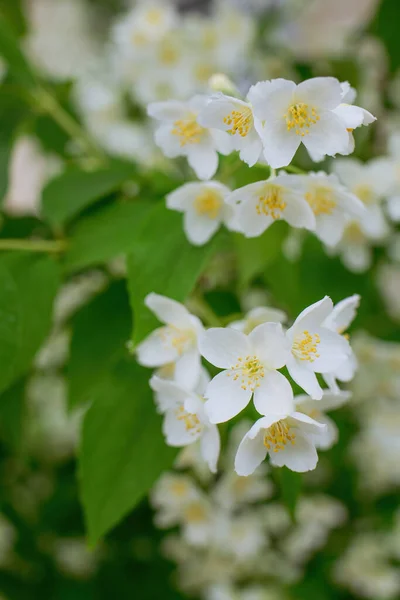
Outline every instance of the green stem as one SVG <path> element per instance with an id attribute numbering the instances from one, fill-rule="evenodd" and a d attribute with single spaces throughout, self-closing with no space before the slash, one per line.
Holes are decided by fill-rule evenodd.
<path id="1" fill-rule="evenodd" d="M 303 175 L 307 172 L 293 165 L 289 165 L 285 167 L 284 166 L 284 170 L 292 173 L 297 174 Z"/>
<path id="2" fill-rule="evenodd" d="M 62 252 L 67 248 L 67 243 L 61 240 L 57 241 L 51 240 L 38 240 L 16 239 L 0 239 L 0 250 L 18 250 L 36 252 L 42 252 L 57 253 Z"/>
<path id="3" fill-rule="evenodd" d="M 33 102 L 42 110 L 46 111 L 71 138 L 77 140 L 89 155 L 91 155 L 104 164 L 106 160 L 106 156 L 88 134 L 84 130 L 80 125 L 59 103 L 56 98 L 45 89 L 41 87 L 32 95 Z"/>

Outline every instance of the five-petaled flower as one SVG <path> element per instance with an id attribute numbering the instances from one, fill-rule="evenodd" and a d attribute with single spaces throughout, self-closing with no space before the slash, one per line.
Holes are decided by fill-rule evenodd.
<path id="1" fill-rule="evenodd" d="M 291 346 L 291 357 L 287 364 L 288 371 L 295 382 L 301 387 L 314 399 L 321 399 L 323 392 L 315 373 L 333 373 L 351 355 L 351 349 L 349 343 L 342 335 L 327 328 L 324 323 L 334 308 L 332 301 L 328 296 L 303 310 L 286 334 Z"/>
<path id="2" fill-rule="evenodd" d="M 138 345 L 136 350 L 138 363 L 147 367 L 160 367 L 175 362 L 175 367 L 173 375 L 175 380 L 189 389 L 193 389 L 197 385 L 201 372 L 201 366 L 198 348 L 198 338 L 203 330 L 202 322 L 195 316 L 190 314 L 182 304 L 159 294 L 151 293 L 145 299 L 145 305 L 166 325 L 155 330 L 142 342 Z"/>
<path id="3" fill-rule="evenodd" d="M 276 370 L 285 365 L 290 355 L 290 347 L 285 337 L 281 324 L 275 323 L 265 323 L 255 328 L 248 336 L 241 332 L 230 328 L 211 328 L 200 337 L 199 346 L 201 354 L 212 364 L 224 370 L 213 378 L 206 388 L 205 395 L 207 399 L 205 409 L 212 423 L 220 423 L 230 420 L 245 408 L 253 395 L 255 407 L 260 414 L 291 412 L 293 405 L 293 392 L 288 380 Z"/>
<path id="4" fill-rule="evenodd" d="M 273 465 L 281 467 L 286 466 L 293 471 L 304 472 L 315 469 L 318 459 L 314 436 L 327 427 L 302 413 L 293 412 L 265 416 L 256 421 L 240 443 L 235 460 L 235 469 L 238 475 L 245 476 L 252 474 L 268 454 Z"/>

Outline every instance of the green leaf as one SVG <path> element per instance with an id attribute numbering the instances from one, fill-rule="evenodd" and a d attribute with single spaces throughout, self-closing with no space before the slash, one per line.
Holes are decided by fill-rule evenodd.
<path id="1" fill-rule="evenodd" d="M 89 172 L 75 168 L 71 168 L 50 181 L 44 189 L 42 196 L 42 216 L 54 226 L 63 225 L 89 206 L 98 200 L 117 190 L 124 182 L 132 178 L 136 172 L 133 164 L 114 160 L 107 168 Z"/>
<path id="2" fill-rule="evenodd" d="M 128 253 L 135 245 L 135 235 L 141 221 L 153 205 L 149 202 L 137 200 L 129 202 L 116 202 L 83 219 L 72 229 L 70 237 L 70 244 L 65 255 L 64 265 L 67 272 L 72 272 L 103 263 L 118 255 Z"/>
<path id="3" fill-rule="evenodd" d="M 0 255 L 0 279 L 1 283 L 0 294 L 0 392 L 3 391 L 27 371 L 36 353 L 45 339 L 50 329 L 52 316 L 52 305 L 59 283 L 59 271 L 57 263 L 49 257 L 27 255 L 18 253 Z"/>
<path id="4" fill-rule="evenodd" d="M 131 329 L 131 312 L 125 282 L 119 282 L 112 285 L 104 292 L 83 308 L 75 317 L 73 321 L 73 332 L 70 349 L 70 359 L 68 367 L 69 397 L 69 404 L 71 408 L 89 401 L 95 396 L 96 392 L 103 384 L 104 376 L 108 376 L 109 369 L 121 359 L 126 351 L 126 342 L 129 337 Z"/>
<path id="5" fill-rule="evenodd" d="M 301 493 L 302 485 L 302 477 L 300 473 L 293 472 L 286 467 L 273 469 L 275 473 L 282 500 L 288 511 L 293 522 L 295 522 L 296 514 L 296 506 Z"/>
<path id="6" fill-rule="evenodd" d="M 22 440 L 25 411 L 25 395 L 26 379 L 21 379 L 5 391 L 0 398 L 0 429 L 2 438 L 6 441 L 9 446 L 19 452 L 22 446 L 21 442 Z"/>
<path id="7" fill-rule="evenodd" d="M 166 447 L 161 431 L 161 421 L 155 410 L 151 390 L 148 383 L 150 372 L 132 363 L 121 362 L 111 371 L 108 379 L 98 391 L 97 397 L 85 416 L 80 456 L 80 471 L 81 493 L 86 519 L 89 542 L 94 545 L 101 537 L 121 520 L 145 495 L 161 473 L 172 465 L 177 450 Z"/>
<path id="8" fill-rule="evenodd" d="M 247 238 L 240 234 L 234 235 L 234 243 L 236 250 L 238 265 L 238 280 L 239 286 L 247 286 L 256 277 L 262 274 L 265 270 L 281 253 L 282 243 L 287 231 L 285 223 L 281 222 L 274 224 L 260 236 L 255 238 Z"/>
<path id="9" fill-rule="evenodd" d="M 20 49 L 18 39 L 12 29 L 9 22 L 5 18 L 1 11 L 0 13 L 0 54 L 7 64 L 10 72 L 16 81 L 22 85 L 28 87 L 32 87 L 36 85 L 36 78 L 32 68 L 31 67 Z"/>
<path id="10" fill-rule="evenodd" d="M 216 241 L 201 247 L 195 247 L 188 242 L 183 231 L 181 215 L 167 209 L 163 205 L 159 205 L 151 212 L 143 222 L 133 241 L 131 252 L 128 258 L 128 285 L 135 324 L 133 335 L 133 340 L 135 344 L 142 340 L 157 324 L 156 319 L 144 304 L 144 299 L 149 292 L 156 292 L 180 301 L 184 300 L 192 290 L 203 270 L 216 248 Z"/>

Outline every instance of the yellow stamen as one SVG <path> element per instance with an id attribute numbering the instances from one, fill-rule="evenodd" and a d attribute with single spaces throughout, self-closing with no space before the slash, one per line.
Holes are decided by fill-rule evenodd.
<path id="1" fill-rule="evenodd" d="M 231 367 L 231 373 L 227 372 L 229 377 L 233 373 L 233 381 L 240 381 L 242 389 L 245 390 L 250 389 L 250 391 L 254 392 L 256 388 L 260 387 L 260 381 L 265 377 L 265 368 L 256 356 L 246 356 L 245 358 L 239 357 L 237 364 Z"/>
<path id="2" fill-rule="evenodd" d="M 250 107 L 243 107 L 238 110 L 234 110 L 222 120 L 227 125 L 232 127 L 226 131 L 232 135 L 238 134 L 242 137 L 246 137 L 249 133 L 253 126 L 253 118 L 252 111 Z"/>
<path id="3" fill-rule="evenodd" d="M 176 417 L 179 421 L 183 421 L 185 425 L 186 431 L 187 431 L 193 434 L 200 433 L 202 428 L 201 423 L 197 415 L 192 413 L 188 413 L 181 405 L 176 412 Z"/>
<path id="4" fill-rule="evenodd" d="M 320 120 L 315 107 L 310 107 L 306 104 L 301 102 L 290 106 L 286 114 L 284 114 L 284 118 L 286 121 L 288 131 L 294 130 L 296 134 L 303 137 L 309 133 L 309 128 L 316 124 Z"/>
<path id="5" fill-rule="evenodd" d="M 332 191 L 329 187 L 319 186 L 313 188 L 305 194 L 305 198 L 308 203 L 316 216 L 323 215 L 323 214 L 328 215 L 333 213 L 333 211 L 336 207 L 336 203 L 334 200 L 334 195 Z"/>
<path id="6" fill-rule="evenodd" d="M 318 352 L 318 346 L 320 343 L 320 336 L 317 334 L 311 334 L 306 330 L 299 335 L 295 338 L 293 345 L 292 351 L 295 356 L 301 360 L 306 361 L 313 362 L 321 356 Z"/>
<path id="7" fill-rule="evenodd" d="M 219 193 L 214 190 L 208 189 L 203 192 L 195 198 L 194 202 L 194 206 L 195 210 L 198 215 L 206 216 L 211 219 L 215 219 L 219 216 L 221 209 L 223 205 L 223 201 Z"/>
<path id="8" fill-rule="evenodd" d="M 288 443 L 295 444 L 295 434 L 286 421 L 280 420 L 267 429 L 266 433 L 265 433 L 263 442 L 268 451 L 272 451 L 276 453 L 284 449 Z"/>
<path id="9" fill-rule="evenodd" d="M 257 215 L 266 215 L 271 217 L 275 220 L 280 219 L 287 205 L 287 204 L 283 199 L 283 191 L 282 187 L 274 184 L 267 184 L 263 193 L 259 198 L 256 207 Z"/>
<path id="10" fill-rule="evenodd" d="M 180 138 L 180 144 L 182 148 L 188 144 L 199 144 L 206 130 L 198 124 L 196 119 L 196 115 L 188 115 L 186 119 L 181 119 L 174 122 L 174 129 L 172 129 L 172 134 Z"/>
<path id="11" fill-rule="evenodd" d="M 353 189 L 354 194 L 365 204 L 369 204 L 373 203 L 374 199 L 374 193 L 370 185 L 366 184 L 362 184 L 355 186 Z"/>

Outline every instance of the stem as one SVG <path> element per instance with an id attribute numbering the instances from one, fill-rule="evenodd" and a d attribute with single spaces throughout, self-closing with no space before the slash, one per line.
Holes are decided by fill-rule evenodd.
<path id="1" fill-rule="evenodd" d="M 59 253 L 65 250 L 67 246 L 66 242 L 61 240 L 57 241 L 51 240 L 37 240 L 15 239 L 0 239 L 0 250 L 17 250 L 37 252 Z"/>
<path id="2" fill-rule="evenodd" d="M 43 110 L 47 112 L 68 135 L 73 139 L 77 140 L 86 151 L 90 155 L 94 156 L 99 162 L 105 162 L 106 157 L 97 145 L 74 118 L 60 105 L 56 98 L 49 93 L 46 89 L 40 87 L 32 96 L 33 101 Z"/>
<path id="3" fill-rule="evenodd" d="M 293 165 L 289 165 L 285 167 L 284 166 L 284 170 L 295 174 L 299 174 L 303 175 L 307 172 Z"/>

